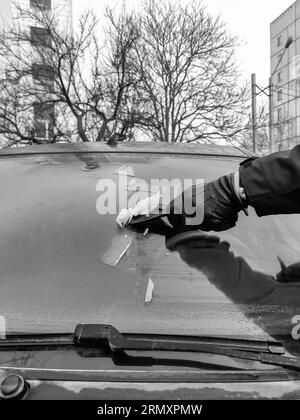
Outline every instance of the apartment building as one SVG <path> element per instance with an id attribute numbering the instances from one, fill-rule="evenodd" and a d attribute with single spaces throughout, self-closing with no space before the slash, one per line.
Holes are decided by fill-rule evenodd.
<path id="1" fill-rule="evenodd" d="M 271 34 L 271 64 L 273 103 L 273 117 L 274 151 L 290 149 L 296 144 L 300 143 L 300 0 L 297 0 L 275 20 L 271 24 L 270 32 Z M 291 35 L 293 42 L 288 49 L 285 48 L 287 40 Z"/>
<path id="2" fill-rule="evenodd" d="M 58 19 L 59 30 L 69 32 L 73 30 L 72 15 L 72 0 L 16 0 L 1 0 L 0 21 L 0 30 L 6 27 L 13 25 L 17 20 L 17 11 L 16 4 L 22 7 L 22 9 L 30 8 L 31 11 L 37 13 L 44 12 L 55 13 Z M 29 21 L 24 20 L 21 24 L 22 31 L 27 31 L 30 36 L 31 44 L 31 48 L 28 52 L 28 56 L 31 61 L 33 82 L 43 82 L 42 84 L 46 89 L 45 93 L 49 93 L 53 87 L 54 83 L 54 72 L 50 62 L 46 65 L 35 61 L 34 47 L 37 45 L 44 48 L 50 47 L 51 39 L 50 35 L 47 29 L 41 27 L 33 21 Z M 32 106 L 33 120 L 32 134 L 37 140 L 47 142 L 53 137 L 55 121 L 55 108 L 53 104 L 50 105 L 39 100 Z M 20 25 L 20 21 L 17 21 L 18 25 Z"/>

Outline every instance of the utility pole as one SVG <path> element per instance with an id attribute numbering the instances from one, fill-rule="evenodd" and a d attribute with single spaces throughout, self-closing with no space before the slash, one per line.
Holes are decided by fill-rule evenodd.
<path id="1" fill-rule="evenodd" d="M 256 139 L 257 119 L 257 102 L 256 83 L 256 74 L 252 74 L 251 82 L 252 90 L 252 130 L 253 148 L 253 152 L 256 153 Z"/>
<path id="2" fill-rule="evenodd" d="M 271 76 L 269 79 L 269 149 L 270 153 L 273 153 L 274 152 L 274 148 L 273 129 L 274 126 L 273 121 L 274 117 L 273 115 L 274 111 L 273 96 L 273 79 Z"/>

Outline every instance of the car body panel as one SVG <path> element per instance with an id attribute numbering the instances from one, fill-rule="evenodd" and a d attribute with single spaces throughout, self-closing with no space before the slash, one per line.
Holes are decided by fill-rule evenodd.
<path id="1" fill-rule="evenodd" d="M 251 152 L 245 149 L 235 147 L 227 145 L 197 144 L 198 143 L 188 144 L 183 144 L 143 142 L 126 142 L 124 143 L 118 143 L 118 147 L 112 147 L 104 143 L 93 143 L 53 144 L 35 145 L 28 147 L 5 148 L 0 151 L 0 155 L 4 156 L 29 155 L 36 154 L 71 153 L 129 153 L 143 153 L 180 154 L 193 155 L 197 154 L 201 155 L 220 156 L 229 156 L 246 159 L 254 156 Z"/>
<path id="2" fill-rule="evenodd" d="M 267 399 L 300 400 L 300 381 L 294 382 L 239 383 L 216 383 L 212 384 L 202 383 L 197 383 L 193 384 L 187 383 L 176 384 L 164 383 L 153 383 L 155 384 L 126 382 L 120 383 L 92 383 L 64 382 L 30 381 L 32 391 L 28 398 L 33 400 L 38 399 L 72 399 L 111 400 L 191 400 L 201 401 L 210 400 L 252 400 Z"/>
<path id="3" fill-rule="evenodd" d="M 185 377 L 189 377 L 189 380 L 184 380 L 184 374 L 181 379 L 176 379 L 176 373 L 166 378 L 166 371 L 157 372 L 156 377 L 144 374 L 144 379 L 137 380 L 138 372 L 126 371 L 123 380 L 90 380 L 84 379 L 87 374 L 83 372 L 77 374 L 83 379 L 55 380 L 40 379 L 40 380 L 32 379 L 34 372 L 28 373 L 23 369 L 23 375 L 30 387 L 29 391 L 25 398 L 29 400 L 95 400 L 99 401 L 138 400 L 193 400 L 197 401 L 214 400 L 257 400 L 261 399 L 300 400 L 300 379 L 295 380 L 292 375 L 286 379 L 279 373 L 268 379 L 258 380 L 258 373 L 246 373 L 234 377 L 231 372 L 223 372 L 223 379 L 214 379 L 214 373 L 206 372 L 206 379 L 186 373 Z M 22 373 L 21 372 L 10 369 L 10 373 Z M 102 372 L 103 376 L 108 374 Z"/>

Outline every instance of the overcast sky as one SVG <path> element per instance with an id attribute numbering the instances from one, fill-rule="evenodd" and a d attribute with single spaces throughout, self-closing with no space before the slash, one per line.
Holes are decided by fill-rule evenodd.
<path id="1" fill-rule="evenodd" d="M 244 77 L 248 79 L 251 77 L 251 73 L 256 72 L 258 79 L 258 84 L 262 86 L 268 84 L 270 55 L 269 43 L 270 23 L 292 4 L 294 0 L 206 0 L 202 1 L 207 5 L 208 10 L 213 14 L 221 13 L 224 21 L 228 24 L 228 28 L 233 34 L 237 34 L 244 42 L 244 46 L 240 47 L 238 53 L 238 58 L 240 62 Z M 121 0 L 73 0 L 74 18 L 86 7 L 91 7 L 100 15 L 102 14 L 106 4 L 112 6 L 122 3 Z M 137 7 L 141 0 L 124 0 L 127 5 Z"/>

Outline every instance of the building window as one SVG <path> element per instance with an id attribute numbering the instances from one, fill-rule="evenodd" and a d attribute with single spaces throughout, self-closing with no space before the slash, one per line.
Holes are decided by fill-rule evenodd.
<path id="1" fill-rule="evenodd" d="M 288 122 L 288 137 L 291 139 L 296 136 L 296 119 L 290 119 Z"/>
<path id="2" fill-rule="evenodd" d="M 284 131 L 283 124 L 279 124 L 277 127 L 277 135 L 279 140 L 281 140 L 283 137 Z"/>
<path id="3" fill-rule="evenodd" d="M 35 120 L 35 137 L 39 139 L 48 139 L 49 137 L 49 121 L 45 120 Z"/>
<path id="4" fill-rule="evenodd" d="M 33 106 L 34 110 L 35 132 L 35 137 L 42 139 L 48 139 L 51 137 L 51 133 L 53 133 L 55 114 L 55 108 L 54 104 L 44 103 L 35 103 Z"/>
<path id="5" fill-rule="evenodd" d="M 34 105 L 34 114 L 36 119 L 49 120 L 53 118 L 54 116 L 54 104 L 50 103 L 40 103 L 36 102 Z"/>
<path id="6" fill-rule="evenodd" d="M 33 64 L 32 67 L 32 73 L 34 78 L 40 80 L 44 80 L 46 79 L 53 80 L 55 79 L 54 68 L 48 65 Z"/>
<path id="7" fill-rule="evenodd" d="M 282 90 L 279 90 L 277 94 L 277 99 L 278 101 L 282 101 Z"/>
<path id="8" fill-rule="evenodd" d="M 277 120 L 278 122 L 282 120 L 282 114 L 283 116 L 282 109 L 283 108 L 278 108 L 277 111 Z"/>
<path id="9" fill-rule="evenodd" d="M 41 10 L 51 10 L 51 0 L 30 0 L 30 5 L 33 9 L 34 8 Z"/>
<path id="10" fill-rule="evenodd" d="M 51 47 L 51 35 L 49 30 L 44 28 L 35 27 L 31 27 L 30 29 L 31 33 L 31 41 L 33 45 L 45 47 Z"/>
<path id="11" fill-rule="evenodd" d="M 49 90 L 54 90 L 55 74 L 54 68 L 48 65 L 44 65 L 34 64 L 32 66 L 32 76 L 34 80 L 49 88 Z"/>
<path id="12" fill-rule="evenodd" d="M 281 34 L 278 38 L 277 36 L 277 47 L 281 47 L 282 45 L 282 37 Z"/>
<path id="13" fill-rule="evenodd" d="M 278 78 L 277 76 L 278 83 L 281 83 L 282 81 L 282 73 L 280 72 L 278 72 Z"/>

